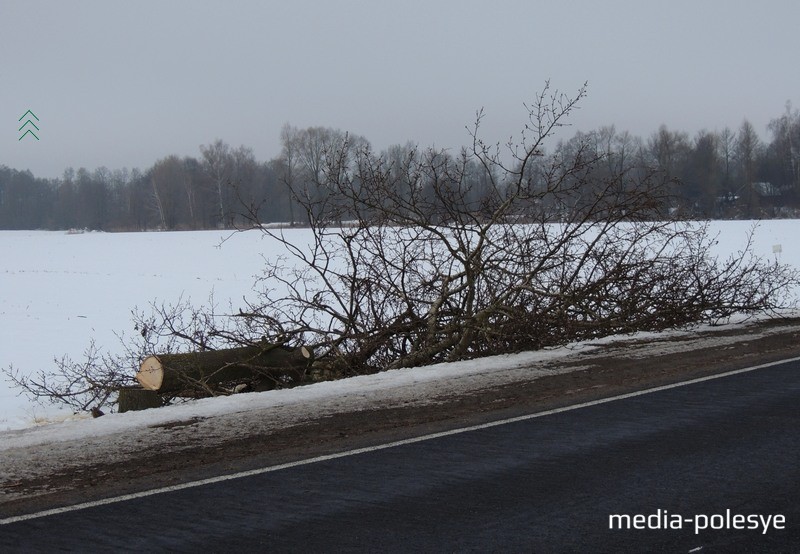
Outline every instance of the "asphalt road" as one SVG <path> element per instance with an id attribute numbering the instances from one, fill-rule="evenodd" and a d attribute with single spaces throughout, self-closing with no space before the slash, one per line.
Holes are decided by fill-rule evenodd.
<path id="1" fill-rule="evenodd" d="M 0 525 L 0 552 L 88 551 L 195 552 L 461 552 L 800 552 L 800 364 L 792 362 L 708 381 L 525 420 L 196 487 L 66 513 Z M 627 516 L 644 526 L 666 523 L 681 529 L 608 529 L 611 514 Z M 747 516 L 761 516 L 758 529 L 745 529 L 756 520 Z M 765 534 L 763 522 L 771 518 Z"/>

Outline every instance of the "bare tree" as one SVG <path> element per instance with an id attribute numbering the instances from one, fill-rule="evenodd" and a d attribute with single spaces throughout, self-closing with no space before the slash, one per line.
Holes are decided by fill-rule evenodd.
<path id="1" fill-rule="evenodd" d="M 232 159 L 230 146 L 222 140 L 218 139 L 209 145 L 201 145 L 200 148 L 203 158 L 204 166 L 214 185 L 217 194 L 218 208 L 218 225 L 225 226 L 228 216 L 228 211 L 227 188 L 231 183 Z"/>
<path id="2" fill-rule="evenodd" d="M 694 139 L 692 148 L 689 153 L 686 176 L 684 178 L 684 195 L 696 206 L 697 212 L 707 217 L 714 215 L 715 202 L 720 190 L 720 161 L 718 157 L 717 135 L 708 131 L 702 130 L 697 133 Z"/>
<path id="3" fill-rule="evenodd" d="M 368 140 L 361 136 L 348 134 L 336 129 L 321 127 L 311 127 L 304 129 L 298 129 L 288 125 L 283 126 L 281 134 L 282 149 L 281 160 L 282 179 L 289 189 L 290 195 L 294 200 L 290 205 L 292 209 L 292 222 L 294 223 L 293 209 L 295 204 L 312 201 L 317 207 L 324 204 L 317 201 L 331 194 L 327 184 L 328 177 L 325 173 L 335 166 L 338 171 L 346 172 L 351 171 L 355 152 L 369 146 Z M 320 214 L 306 213 L 310 217 L 319 217 Z M 330 156 L 336 156 L 335 161 Z"/>
<path id="4" fill-rule="evenodd" d="M 787 102 L 784 114 L 780 117 L 770 122 L 769 128 L 773 135 L 773 147 L 780 162 L 784 173 L 788 176 L 787 180 L 796 195 L 800 195 L 800 111 L 793 109 L 791 103 Z"/>
<path id="5" fill-rule="evenodd" d="M 747 213 L 747 217 L 753 218 L 759 214 L 759 199 L 754 185 L 756 180 L 756 164 L 762 148 L 758 135 L 750 122 L 745 118 L 737 134 L 736 149 L 736 159 L 739 170 L 740 180 L 739 190 L 744 192 Z"/>
<path id="6" fill-rule="evenodd" d="M 230 182 L 237 199 L 235 206 L 244 206 L 247 213 L 258 212 L 261 204 L 265 199 L 261 197 L 262 191 L 258 188 L 259 165 L 251 148 L 242 145 L 231 151 L 231 167 Z M 242 209 L 232 206 L 228 213 L 227 226 L 232 227 L 238 223 Z"/>
<path id="7" fill-rule="evenodd" d="M 728 127 L 726 127 L 718 133 L 716 142 L 718 149 L 718 155 L 723 162 L 724 172 L 724 182 L 730 182 L 731 166 L 734 156 L 735 146 L 737 138 L 735 132 Z"/>
<path id="8" fill-rule="evenodd" d="M 280 136 L 281 144 L 281 153 L 278 159 L 279 165 L 278 170 L 281 180 L 285 185 L 290 194 L 286 194 L 291 225 L 295 225 L 295 215 L 294 213 L 295 201 L 291 193 L 296 187 L 295 183 L 298 175 L 299 167 L 299 148 L 298 129 L 286 123 L 282 128 Z"/>
<path id="9" fill-rule="evenodd" d="M 161 228 L 167 230 L 176 228 L 178 224 L 181 210 L 184 206 L 182 189 L 184 188 L 187 177 L 184 161 L 173 155 L 157 161 L 150 171 L 150 179 L 152 187 L 154 203 L 160 220 Z"/>

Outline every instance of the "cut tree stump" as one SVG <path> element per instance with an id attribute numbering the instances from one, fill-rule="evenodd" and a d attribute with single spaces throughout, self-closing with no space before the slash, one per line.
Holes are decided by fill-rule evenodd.
<path id="1" fill-rule="evenodd" d="M 143 360 L 135 378 L 146 390 L 162 392 L 174 392 L 186 389 L 199 382 L 207 385 L 259 377 L 271 377 L 277 379 L 285 376 L 296 377 L 301 375 L 313 360 L 311 351 L 305 347 L 291 348 L 278 345 L 255 346 L 177 354 L 152 355 Z"/>
<path id="2" fill-rule="evenodd" d="M 162 407 L 163 401 L 161 397 L 157 392 L 139 387 L 124 387 L 119 389 L 118 406 L 118 412 L 123 413 L 129 411 L 137 411 L 152 408 Z"/>

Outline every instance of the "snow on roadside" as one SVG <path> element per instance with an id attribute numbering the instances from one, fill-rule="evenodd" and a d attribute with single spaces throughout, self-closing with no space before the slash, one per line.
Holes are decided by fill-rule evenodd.
<path id="1" fill-rule="evenodd" d="M 437 397 L 449 394 L 457 394 L 511 382 L 527 381 L 538 377 L 580 369 L 584 366 L 546 363 L 562 361 L 593 351 L 604 345 L 619 342 L 625 343 L 626 356 L 634 358 L 663 352 L 690 348 L 694 337 L 701 333 L 706 336 L 702 340 L 721 346 L 742 339 L 735 337 L 717 336 L 709 340 L 709 335 L 747 325 L 747 321 L 718 326 L 701 326 L 688 331 L 675 331 L 614 336 L 550 349 L 414 368 L 409 368 L 286 389 L 197 400 L 161 408 L 122 414 L 111 414 L 95 419 L 81 417 L 38 427 L 0 432 L 0 452 L 43 444 L 90 439 L 175 423 L 269 410 L 273 414 L 291 409 L 294 416 L 317 417 L 336 411 L 366 409 L 385 400 L 405 404 L 436 402 Z M 763 334 L 781 331 L 780 325 L 772 329 L 761 330 Z M 673 344 L 665 340 L 681 337 L 685 340 Z"/>
<path id="2" fill-rule="evenodd" d="M 594 347 L 589 344 L 577 344 L 569 347 L 493 357 L 417 368 L 397 369 L 375 374 L 313 384 L 294 388 L 195 400 L 162 408 L 121 414 L 110 414 L 96 419 L 86 416 L 65 419 L 58 423 L 31 428 L 0 432 L 0 450 L 118 433 L 133 429 L 167 424 L 171 422 L 210 418 L 228 414 L 260 410 L 304 403 L 311 408 L 323 400 L 338 399 L 343 408 L 354 398 L 370 396 L 389 389 L 414 388 L 420 397 L 427 396 L 436 385 L 446 384 L 447 388 L 457 389 L 453 381 L 467 379 L 471 376 L 528 367 L 537 363 L 563 357 Z"/>

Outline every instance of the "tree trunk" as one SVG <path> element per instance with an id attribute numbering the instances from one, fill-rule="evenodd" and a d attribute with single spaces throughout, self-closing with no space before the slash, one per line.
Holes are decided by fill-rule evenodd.
<path id="1" fill-rule="evenodd" d="M 124 387 L 119 390 L 118 405 L 118 412 L 123 413 L 129 411 L 137 411 L 152 408 L 162 407 L 163 403 L 162 398 L 155 391 L 137 387 Z"/>
<path id="2" fill-rule="evenodd" d="M 304 347 L 296 348 L 289 348 L 277 345 L 264 345 L 178 354 L 151 355 L 143 361 L 135 377 L 145 389 L 162 392 L 176 392 L 199 384 L 208 385 L 257 377 L 270 377 L 275 378 L 300 376 L 312 361 L 312 353 Z"/>

